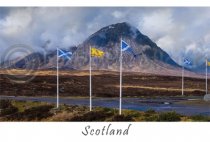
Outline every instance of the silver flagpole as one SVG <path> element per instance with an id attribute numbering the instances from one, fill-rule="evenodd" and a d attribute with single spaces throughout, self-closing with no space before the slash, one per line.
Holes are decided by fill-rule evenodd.
<path id="1" fill-rule="evenodd" d="M 58 65 L 59 67 L 58 62 L 58 58 L 59 54 L 58 51 L 58 47 L 57 50 L 57 108 L 59 108 L 59 68 Z"/>
<path id="2" fill-rule="evenodd" d="M 208 84 L 207 75 L 207 71 L 208 73 L 207 68 L 208 62 L 206 58 L 206 95 L 208 93 L 208 89 L 207 82 Z"/>
<path id="3" fill-rule="evenodd" d="M 120 52 L 120 94 L 119 107 L 119 115 L 121 115 L 122 103 L 122 37 L 121 39 L 120 43 L 121 41 Z"/>
<path id="4" fill-rule="evenodd" d="M 184 96 L 184 65 L 182 65 L 182 96 Z"/>
<path id="5" fill-rule="evenodd" d="M 90 111 L 92 111 L 92 74 L 91 61 L 91 47 L 89 47 L 89 61 L 90 59 L 89 68 L 89 79 L 90 83 L 89 81 L 90 86 L 89 90 L 90 88 L 90 95 L 89 93 L 90 97 L 90 101 L 89 99 L 90 103 Z"/>

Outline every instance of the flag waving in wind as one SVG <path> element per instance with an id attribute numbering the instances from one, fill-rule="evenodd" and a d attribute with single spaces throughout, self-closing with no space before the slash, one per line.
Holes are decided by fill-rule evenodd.
<path id="1" fill-rule="evenodd" d="M 134 57 L 135 59 L 136 55 L 133 51 L 133 50 L 125 41 L 121 39 L 120 55 L 120 89 L 119 104 L 119 115 L 121 115 L 122 111 L 122 61 L 123 63 L 122 59 L 123 60 L 122 56 L 122 52 L 127 52 L 131 53 Z"/>
<path id="2" fill-rule="evenodd" d="M 64 58 L 66 60 L 70 60 L 72 55 L 72 52 L 65 51 L 57 48 L 57 108 L 59 108 L 59 63 L 58 62 L 59 58 Z"/>
<path id="3" fill-rule="evenodd" d="M 64 57 L 62 58 L 70 60 L 72 55 L 72 52 L 66 51 L 60 49 L 56 49 L 58 50 L 58 56 L 59 58 Z"/>
<path id="4" fill-rule="evenodd" d="M 90 98 L 89 103 L 90 101 L 90 111 L 92 111 L 92 66 L 91 68 L 92 61 L 92 57 L 96 57 L 101 58 L 104 56 L 105 52 L 99 49 L 92 47 L 90 47 L 89 52 L 89 78 L 90 84 L 89 82 L 90 88 L 89 86 L 90 91 L 89 89 L 90 93 L 89 91 Z"/>
<path id="5" fill-rule="evenodd" d="M 91 47 L 91 56 L 94 57 L 103 57 L 104 53 L 103 51 L 95 48 Z"/>
<path id="6" fill-rule="evenodd" d="M 188 65 L 192 65 L 192 62 L 186 58 L 184 58 L 184 64 Z"/>
<path id="7" fill-rule="evenodd" d="M 184 96 L 184 66 L 185 65 L 190 66 L 192 66 L 192 63 L 189 59 L 185 58 L 184 57 L 183 61 L 184 65 L 183 66 L 182 64 L 182 96 Z"/>
<path id="8" fill-rule="evenodd" d="M 127 52 L 131 53 L 135 58 L 136 56 L 136 55 L 131 47 L 123 40 L 121 40 L 121 47 L 123 52 Z"/>

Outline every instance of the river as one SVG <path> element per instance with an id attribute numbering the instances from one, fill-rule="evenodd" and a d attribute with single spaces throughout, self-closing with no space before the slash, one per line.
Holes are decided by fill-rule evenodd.
<path id="1" fill-rule="evenodd" d="M 174 111 L 181 114 L 186 115 L 203 115 L 210 116 L 210 105 L 201 105 L 197 105 L 193 103 L 191 104 L 187 104 L 181 102 L 194 101 L 196 101 L 200 103 L 203 102 L 203 97 L 165 97 L 163 98 L 123 98 L 122 101 L 122 109 L 126 109 L 144 111 L 151 109 L 152 109 L 159 112 Z M 117 98 L 93 98 L 92 102 L 93 106 L 97 106 L 113 108 L 118 108 L 119 104 L 119 99 Z M 20 96 L 16 97 L 8 96 L 1 96 L 0 99 L 10 99 L 15 100 L 32 101 L 45 102 L 52 103 L 56 103 L 56 98 L 50 97 L 24 97 Z M 60 104 L 74 105 L 78 105 L 89 106 L 89 98 L 75 98 L 64 97 L 60 98 Z"/>

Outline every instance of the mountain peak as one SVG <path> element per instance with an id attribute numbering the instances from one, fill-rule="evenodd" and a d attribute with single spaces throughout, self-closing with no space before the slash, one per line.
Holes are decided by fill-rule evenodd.
<path id="1" fill-rule="evenodd" d="M 126 22 L 122 22 L 122 23 L 111 24 L 111 25 L 105 27 L 98 31 L 98 32 L 102 32 L 106 31 L 110 30 L 108 31 L 113 30 L 111 31 L 115 30 L 113 31 L 118 31 L 119 34 L 123 35 L 123 32 L 125 35 L 125 32 L 130 33 L 128 32 L 132 32 L 133 25 L 132 27 L 131 24 L 130 24 Z"/>
<path id="2" fill-rule="evenodd" d="M 104 57 L 100 59 L 93 59 L 92 65 L 93 69 L 103 69 L 118 70 L 119 66 L 120 47 L 120 43 L 121 38 L 126 41 L 133 50 L 133 54 L 127 53 L 123 53 L 123 69 L 126 71 L 133 71 L 158 72 L 164 70 L 174 70 L 179 70 L 180 66 L 170 58 L 170 56 L 153 42 L 150 38 L 142 34 L 137 28 L 126 22 L 118 23 L 109 25 L 99 30 L 93 34 L 86 40 L 81 44 L 79 46 L 77 50 L 74 54 L 70 63 L 69 61 L 69 65 L 71 65 L 76 69 L 87 69 L 89 64 L 89 47 L 92 46 L 100 49 L 104 51 L 105 53 Z"/>
<path id="3" fill-rule="evenodd" d="M 87 40 L 80 44 L 76 47 L 72 56 L 71 60 L 59 62 L 59 66 L 63 69 L 72 69 L 85 70 L 89 68 L 89 61 L 90 46 L 98 48 L 105 53 L 103 57 L 99 59 L 100 58 L 93 58 L 91 64 L 93 69 L 98 70 L 111 70 L 118 71 L 120 63 L 119 61 L 120 57 L 120 43 L 121 38 L 127 42 L 132 49 L 132 53 L 128 52 L 123 52 L 123 70 L 125 71 L 144 72 L 148 73 L 165 74 L 171 73 L 172 74 L 176 74 L 180 73 L 181 68 L 177 63 L 173 61 L 169 55 L 159 47 L 147 36 L 142 34 L 138 29 L 134 27 L 130 24 L 126 22 L 118 23 L 106 26 L 90 36 Z M 55 61 L 57 58 L 56 52 L 52 52 L 55 54 L 49 54 L 46 58 L 46 63 L 41 67 L 42 69 L 49 68 L 53 70 Z"/>
<path id="4" fill-rule="evenodd" d="M 139 36 L 143 36 L 138 29 L 134 27 L 130 24 L 126 22 L 124 22 L 120 23 L 112 24 L 102 28 L 98 31 L 90 36 L 84 43 L 87 43 L 92 45 L 96 45 L 100 47 L 108 46 L 106 45 L 110 42 L 116 43 L 119 43 L 121 38 L 125 39 L 126 38 L 130 38 L 135 39 Z"/>
<path id="5" fill-rule="evenodd" d="M 130 39 L 134 40 L 139 44 L 152 46 L 151 47 L 157 46 L 155 43 L 150 40 L 147 36 L 142 34 L 138 29 L 130 24 L 131 23 L 125 22 L 121 22 L 123 23 L 118 23 L 109 25 L 101 29 L 95 33 L 90 36 L 85 42 L 85 43 L 88 42 L 90 43 L 88 44 L 100 46 L 105 46 L 110 42 L 116 43 L 117 42 L 119 43 L 121 38 L 126 39 Z"/>

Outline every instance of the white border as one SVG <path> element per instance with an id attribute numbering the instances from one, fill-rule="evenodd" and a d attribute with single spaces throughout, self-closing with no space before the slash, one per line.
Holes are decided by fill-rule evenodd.
<path id="1" fill-rule="evenodd" d="M 83 123 L 68 123 L 70 122 L 62 123 L 19 123 L 21 122 L 13 123 L 4 123 L 0 122 L 0 141 L 5 142 L 40 142 L 44 141 L 48 142 L 62 142 L 81 141 L 88 142 L 86 141 L 97 142 L 119 141 L 122 142 L 142 141 L 161 142 L 199 142 L 197 141 L 205 142 L 209 142 L 209 135 L 210 123 L 170 123 L 132 123 L 129 136 L 121 136 L 123 137 L 115 136 L 83 136 L 81 133 L 85 126 L 90 125 L 93 127 L 99 128 L 109 124 L 109 122 L 105 123 L 91 123 L 87 122 Z M 108 6 L 114 7 L 117 6 L 136 6 L 134 7 L 143 6 L 155 7 L 170 6 L 206 6 L 210 6 L 210 1 L 204 0 L 139 0 L 68 0 L 15 0 L 0 0 L 0 6 L 65 6 L 90 7 L 103 6 L 101 7 Z M 131 123 L 111 123 L 116 127 L 126 126 Z"/>
<path id="2" fill-rule="evenodd" d="M 146 142 L 209 142 L 209 133 L 208 129 L 210 128 L 210 123 L 192 123 L 175 123 L 111 123 L 112 124 L 111 128 L 126 128 L 130 124 L 132 124 L 130 128 L 129 135 L 127 136 L 84 136 L 82 132 L 86 126 L 90 125 L 93 128 L 101 128 L 110 124 L 110 123 L 92 123 L 88 122 L 84 123 L 70 123 L 64 122 L 66 123 L 0 123 L 0 140 L 3 142 L 71 142 L 76 141 L 87 142 L 91 141 L 92 142 L 135 142 L 139 141 Z"/>
<path id="3" fill-rule="evenodd" d="M 168 6 L 196 6 L 194 7 L 201 6 L 210 6 L 210 1 L 206 0 L 68 0 L 70 1 L 66 0 L 15 0 L 17 1 L 11 0 L 0 0 L 0 6 L 68 6 L 85 7 L 106 6 L 110 7 L 119 6 L 136 6 L 134 7 L 141 6 L 147 6 L 152 7 L 159 6 L 157 7 Z"/>

